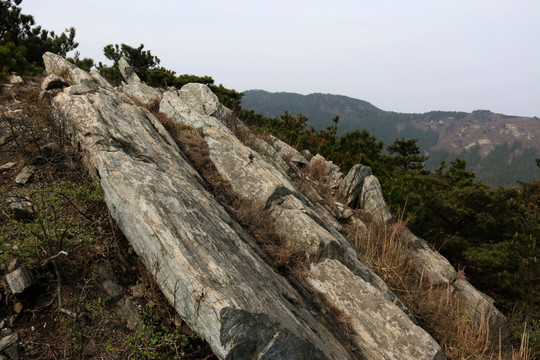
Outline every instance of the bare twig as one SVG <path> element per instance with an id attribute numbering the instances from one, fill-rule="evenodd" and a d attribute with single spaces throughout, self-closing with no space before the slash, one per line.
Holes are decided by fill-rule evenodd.
<path id="1" fill-rule="evenodd" d="M 69 254 L 65 251 L 61 251 L 54 255 L 48 258 L 43 260 L 40 264 L 42 267 L 46 265 L 51 261 L 57 258 L 61 255 L 68 256 Z"/>

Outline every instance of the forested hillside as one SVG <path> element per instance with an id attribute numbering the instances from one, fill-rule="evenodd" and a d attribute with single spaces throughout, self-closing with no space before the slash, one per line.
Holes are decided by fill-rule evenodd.
<path id="1" fill-rule="evenodd" d="M 540 119 L 497 114 L 483 110 L 470 113 L 460 112 L 434 111 L 422 114 L 399 113 L 382 110 L 365 101 L 343 96 L 316 93 L 318 94 L 303 95 L 292 93 L 271 93 L 260 90 L 245 91 L 242 101 L 242 106 L 248 109 L 252 109 L 268 117 L 277 117 L 285 111 L 292 115 L 302 114 L 308 117 L 307 126 L 320 130 L 331 124 L 331 120 L 336 116 L 340 117 L 338 135 L 350 131 L 366 129 L 386 144 L 390 144 L 399 138 L 418 139 L 417 143 L 423 153 L 428 156 L 425 166 L 427 170 L 435 170 L 442 161 L 450 162 L 458 157 L 467 161 L 467 170 L 474 172 L 478 180 L 492 186 L 517 186 L 519 181 L 526 182 L 540 179 L 540 170 L 535 165 L 534 159 L 540 155 Z"/>

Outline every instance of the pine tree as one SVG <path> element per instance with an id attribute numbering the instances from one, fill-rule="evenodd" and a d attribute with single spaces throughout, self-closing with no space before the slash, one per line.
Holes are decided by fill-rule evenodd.
<path id="1" fill-rule="evenodd" d="M 428 156 L 420 155 L 420 150 L 417 144 L 418 139 L 414 139 L 406 140 L 404 138 L 400 139 L 396 139 L 393 144 L 388 146 L 387 149 L 390 154 L 397 154 L 392 158 L 392 162 L 397 166 L 404 170 L 414 169 L 415 170 L 420 170 L 424 167 L 424 163 L 427 159 Z"/>

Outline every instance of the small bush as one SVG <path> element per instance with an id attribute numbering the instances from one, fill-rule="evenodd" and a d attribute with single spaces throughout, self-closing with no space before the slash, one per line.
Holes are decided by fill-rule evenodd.
<path id="1" fill-rule="evenodd" d="M 138 329 L 134 335 L 128 337 L 125 346 L 129 353 L 128 359 L 161 359 L 165 360 L 172 359 L 181 359 L 192 353 L 196 350 L 191 342 L 204 336 L 196 336 L 190 337 L 182 333 L 177 329 L 172 329 L 167 326 L 162 324 L 158 315 L 155 310 L 155 306 L 150 303 L 146 305 L 143 314 L 143 325 Z"/>

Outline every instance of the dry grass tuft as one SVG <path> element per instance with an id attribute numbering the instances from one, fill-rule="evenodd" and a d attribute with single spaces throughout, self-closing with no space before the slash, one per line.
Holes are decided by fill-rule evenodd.
<path id="1" fill-rule="evenodd" d="M 155 114 L 159 112 L 161 99 L 155 99 L 151 101 L 151 102 L 143 104 L 143 108 L 144 107 L 152 113 Z"/>
<path id="2" fill-rule="evenodd" d="M 321 157 L 310 162 L 308 169 L 308 173 L 311 178 L 315 181 L 319 182 L 320 183 L 324 182 L 325 178 L 328 173 L 329 169 L 328 164 L 325 159 Z"/>
<path id="3" fill-rule="evenodd" d="M 57 75 L 58 76 L 64 79 L 69 85 L 73 85 L 74 83 L 71 77 L 69 69 L 66 67 L 59 71 Z"/>
<path id="4" fill-rule="evenodd" d="M 276 232 L 273 221 L 269 215 L 261 206 L 256 205 L 251 201 L 247 199 L 238 199 L 232 206 L 236 219 L 257 241 L 261 246 L 263 250 L 273 261 L 276 268 L 281 271 L 289 272 L 300 278 L 305 277 L 308 272 L 304 254 L 294 243 L 288 245 L 284 243 L 282 238 Z"/>
<path id="5" fill-rule="evenodd" d="M 465 273 L 465 269 L 463 268 L 459 268 L 456 275 L 456 278 L 459 279 L 467 281 L 468 280 Z"/>
<path id="6" fill-rule="evenodd" d="M 532 360 L 533 356 L 531 347 L 529 344 L 529 332 L 527 328 L 527 324 L 526 322 L 521 336 L 520 349 L 512 349 L 512 360 Z M 502 359 L 501 357 L 498 358 Z"/>
<path id="7" fill-rule="evenodd" d="M 164 127 L 173 137 L 173 138 L 177 138 L 178 136 L 179 128 L 177 124 L 175 124 L 173 120 L 164 113 L 162 112 L 158 112 L 153 115 L 161 122 L 161 123 Z"/>
<path id="8" fill-rule="evenodd" d="M 225 124 L 232 132 L 237 138 L 241 142 L 245 145 L 252 148 L 254 144 L 253 140 L 255 136 L 253 132 L 241 121 L 235 116 L 233 112 L 227 109 L 222 119 Z"/>
<path id="9" fill-rule="evenodd" d="M 293 156 L 293 152 L 291 151 L 288 152 L 283 154 L 282 153 L 281 157 L 285 162 L 288 166 L 291 166 L 291 160 Z"/>
<path id="10" fill-rule="evenodd" d="M 273 145 L 272 137 L 268 130 L 266 130 L 259 132 L 255 131 L 247 126 L 244 122 L 235 116 L 234 112 L 230 111 L 231 110 L 224 108 L 226 109 L 221 111 L 223 115 L 220 118 L 242 144 L 251 148 L 256 151 L 258 151 L 257 148 L 256 139 L 260 139 L 269 144 Z"/>
<path id="11" fill-rule="evenodd" d="M 254 135 L 258 138 L 262 140 L 271 145 L 273 145 L 273 140 L 271 135 L 269 131 L 268 130 L 264 130 L 261 132 L 254 132 Z"/>
<path id="12" fill-rule="evenodd" d="M 398 230 L 402 226 L 397 224 L 392 226 L 378 226 L 372 223 L 366 236 L 355 231 L 351 237 L 353 245 L 360 256 L 361 260 L 367 264 L 392 288 L 398 289 L 404 287 L 405 282 L 410 282 L 410 279 L 414 277 L 414 270 L 409 263 L 408 248 L 398 241 L 399 234 Z M 354 230 L 348 227 L 349 231 Z"/>
<path id="13" fill-rule="evenodd" d="M 151 101 L 147 103 L 144 103 L 132 96 L 127 96 L 132 100 L 134 104 L 140 107 L 142 107 L 146 109 L 150 112 L 155 115 L 159 112 L 161 99 L 156 98 Z"/>

